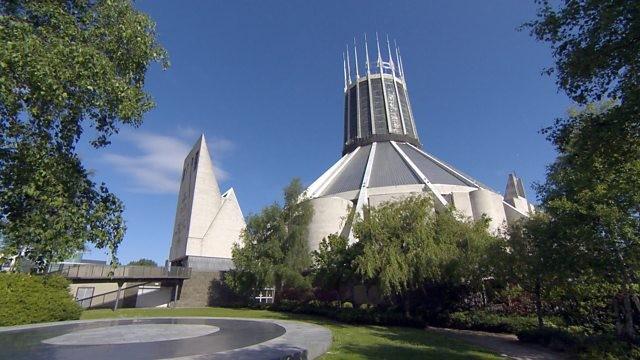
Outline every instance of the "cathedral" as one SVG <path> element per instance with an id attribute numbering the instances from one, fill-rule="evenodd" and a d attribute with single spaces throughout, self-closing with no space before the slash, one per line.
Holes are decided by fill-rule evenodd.
<path id="1" fill-rule="evenodd" d="M 513 174 L 509 174 L 504 195 L 497 192 L 468 175 L 424 150 L 419 138 L 408 92 L 402 58 L 397 48 L 392 51 L 388 40 L 384 52 L 376 38 L 375 63 L 371 62 L 367 40 L 364 44 L 364 65 L 359 62 L 357 47 L 344 55 L 344 142 L 341 158 L 306 189 L 303 197 L 313 205 L 314 214 L 309 227 L 308 242 L 309 250 L 316 250 L 321 240 L 331 234 L 340 234 L 355 242 L 348 220 L 354 212 L 362 216 L 365 206 L 376 206 L 384 202 L 398 200 L 411 196 L 425 194 L 433 198 L 437 210 L 453 206 L 462 217 L 477 220 L 485 216 L 490 219 L 490 230 L 496 234 L 508 223 L 527 216 L 534 209 L 526 198 L 522 181 Z M 169 259 L 173 265 L 188 266 L 197 271 L 223 271 L 233 268 L 231 250 L 234 243 L 238 243 L 245 224 L 240 206 L 232 188 L 222 194 L 215 177 L 213 164 L 203 134 L 185 159 L 178 201 L 172 242 Z"/>
<path id="2" fill-rule="evenodd" d="M 307 188 L 305 195 L 314 207 L 314 215 L 310 225 L 308 242 L 310 250 L 316 250 L 322 239 L 331 234 L 340 234 L 355 242 L 348 220 L 352 211 L 361 215 L 365 206 L 375 206 L 382 203 L 421 194 L 429 194 L 434 200 L 436 208 L 454 207 L 461 216 L 476 220 L 484 216 L 490 218 L 490 230 L 496 233 L 508 223 L 528 215 L 534 208 L 526 199 L 522 181 L 512 174 L 508 177 L 505 195 L 501 194 L 424 150 L 419 138 L 408 92 L 402 58 L 396 46 L 393 50 L 388 40 L 384 51 L 376 38 L 375 62 L 371 64 L 368 45 L 365 38 L 364 51 L 364 64 L 360 65 L 357 47 L 345 54 L 344 65 L 344 140 L 341 158 Z"/>

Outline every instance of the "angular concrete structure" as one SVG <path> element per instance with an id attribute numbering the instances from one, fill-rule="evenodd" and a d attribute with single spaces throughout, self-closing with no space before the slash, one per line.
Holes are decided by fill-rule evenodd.
<path id="1" fill-rule="evenodd" d="M 369 50 L 365 39 L 364 53 L 365 59 L 363 68 L 358 61 L 358 48 L 354 48 L 353 56 L 347 52 L 344 63 L 344 92 L 345 100 L 343 157 L 307 188 L 305 195 L 310 199 L 315 211 L 310 227 L 308 242 L 311 250 L 315 250 L 322 239 L 330 234 L 348 235 L 352 241 L 356 241 L 351 232 L 349 220 L 354 212 L 361 215 L 365 205 L 375 206 L 388 201 L 400 200 L 412 195 L 427 194 L 434 199 L 436 208 L 455 207 L 461 216 L 476 220 L 486 215 L 491 219 L 490 228 L 493 232 L 498 232 L 509 222 L 528 215 L 534 209 L 525 196 L 522 181 L 513 175 L 509 176 L 507 190 L 504 196 L 422 149 L 410 103 L 401 56 L 397 48 L 392 52 L 388 39 L 384 57 L 377 40 L 377 56 L 374 64 L 369 59 Z"/>
<path id="2" fill-rule="evenodd" d="M 232 268 L 231 251 L 233 244 L 240 241 L 240 235 L 245 226 L 244 218 L 233 188 L 221 194 L 215 175 L 213 166 L 204 135 L 202 135 L 184 161 L 182 178 L 181 182 L 169 260 L 173 265 L 188 266 L 195 270 L 208 271 L 222 271 Z"/>

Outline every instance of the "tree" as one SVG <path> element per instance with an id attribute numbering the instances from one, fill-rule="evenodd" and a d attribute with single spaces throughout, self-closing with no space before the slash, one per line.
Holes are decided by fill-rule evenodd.
<path id="1" fill-rule="evenodd" d="M 640 304 L 637 294 L 639 282 L 637 276 L 640 270 L 640 138 L 620 125 L 627 120 L 611 101 L 600 106 L 590 105 L 582 111 L 573 112 L 566 121 L 557 126 L 550 132 L 549 137 L 560 155 L 548 169 L 546 182 L 538 188 L 545 210 L 549 214 L 556 238 L 556 251 L 561 254 L 572 253 L 562 264 L 576 281 L 583 280 L 591 284 L 599 283 L 603 287 L 614 289 L 612 305 L 615 310 L 618 335 L 630 339 L 635 338 L 634 312 L 640 311 Z"/>
<path id="2" fill-rule="evenodd" d="M 366 208 L 366 217 L 356 219 L 353 230 L 363 251 L 355 260 L 357 272 L 366 279 L 375 280 L 383 295 L 402 299 L 406 317 L 410 316 L 411 306 L 409 294 L 416 291 L 425 291 L 426 285 L 439 283 L 460 284 L 472 286 L 480 284 L 485 273 L 484 259 L 488 248 L 495 239 L 487 231 L 488 221 L 484 220 L 477 222 L 462 220 L 450 209 L 435 212 L 431 198 L 425 197 L 411 197 L 402 201 L 385 203 L 375 208 L 371 207 Z"/>
<path id="3" fill-rule="evenodd" d="M 157 43 L 153 21 L 135 9 L 130 0 L 99 1 L 36 1 L 10 0 L 0 3 L 0 233 L 4 240 L 5 251 L 25 255 L 42 267 L 48 262 L 61 260 L 83 247 L 85 242 L 93 243 L 96 247 L 110 249 L 113 264 L 117 261 L 115 254 L 126 230 L 122 217 L 123 205 L 104 185 L 94 183 L 77 155 L 76 147 L 85 128 L 91 128 L 93 147 L 107 146 L 111 134 L 117 133 L 121 125 L 140 126 L 144 113 L 153 107 L 152 99 L 144 90 L 145 73 L 151 63 L 158 62 L 167 65 L 165 50 Z"/>
<path id="4" fill-rule="evenodd" d="M 143 266 L 158 267 L 158 265 L 154 260 L 143 258 L 133 261 L 131 261 L 127 264 L 130 266 Z"/>
<path id="5" fill-rule="evenodd" d="M 340 287 L 343 285 L 350 285 L 358 278 L 354 266 L 356 256 L 361 253 L 361 246 L 357 243 L 350 246 L 348 238 L 334 234 L 332 234 L 323 239 L 319 245 L 319 249 L 312 253 L 314 265 L 314 277 L 315 281 L 322 289 L 335 291 L 340 301 Z"/>
<path id="6" fill-rule="evenodd" d="M 310 288 L 309 280 L 304 274 L 311 266 L 311 259 L 307 243 L 308 225 L 314 211 L 309 202 L 300 198 L 304 190 L 299 179 L 294 179 L 284 190 L 284 207 L 277 204 L 270 205 L 257 214 L 248 216 L 246 227 L 242 234 L 242 245 L 234 245 L 232 256 L 236 269 L 228 276 L 227 283 L 240 294 L 247 296 L 268 286 L 275 286 L 275 297 L 274 301 L 278 302 L 281 298 L 283 289 L 290 288 Z"/>
<path id="7" fill-rule="evenodd" d="M 623 106 L 635 107 L 636 114 L 638 110 L 640 86 L 640 6 L 637 1 L 613 0 L 590 1 L 586 0 L 562 0 L 560 6 L 554 7 L 549 0 L 537 0 L 539 7 L 536 19 L 525 24 L 523 28 L 528 28 L 538 40 L 551 44 L 555 61 L 555 69 L 547 69 L 547 73 L 557 72 L 557 85 L 563 90 L 576 102 L 583 105 L 609 98 L 619 99 Z M 637 122 L 637 117 L 626 120 Z"/>
<path id="8" fill-rule="evenodd" d="M 517 285 L 534 296 L 539 328 L 543 326 L 543 298 L 545 290 L 550 287 L 555 279 L 562 273 L 560 264 L 563 260 L 554 249 L 554 237 L 551 232 L 548 215 L 541 213 L 537 213 L 509 225 L 504 241 L 495 243 L 501 248 L 494 258 L 495 267 L 497 271 L 498 278 Z"/>
<path id="9" fill-rule="evenodd" d="M 581 111 L 572 113 L 544 131 L 560 155 L 549 168 L 546 182 L 538 190 L 545 210 L 550 216 L 552 225 L 557 230 L 557 252 L 570 251 L 574 255 L 566 258 L 565 267 L 572 272 L 574 278 L 590 285 L 582 288 L 598 292 L 602 289 L 611 289 L 618 336 L 633 339 L 637 336 L 634 321 L 634 304 L 636 315 L 640 310 L 637 275 L 640 269 L 639 249 L 640 209 L 640 56 L 640 4 L 636 1 L 607 0 L 601 1 L 565 0 L 557 7 L 552 6 L 550 1 L 541 0 L 537 18 L 525 25 L 538 40 L 550 43 L 555 60 L 555 68 L 548 71 L 557 73 L 557 85 L 575 101 L 586 107 Z M 595 289 L 594 283 L 602 285 Z"/>

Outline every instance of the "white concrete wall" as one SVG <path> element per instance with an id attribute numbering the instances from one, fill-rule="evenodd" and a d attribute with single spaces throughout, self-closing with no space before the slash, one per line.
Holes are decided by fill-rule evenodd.
<path id="1" fill-rule="evenodd" d="M 234 243 L 241 243 L 240 237 L 242 230 L 246 227 L 243 215 L 233 189 L 230 189 L 223 198 L 223 202 L 219 210 L 210 224 L 208 229 L 202 238 L 190 237 L 186 255 L 196 256 L 213 257 L 231 258 L 231 251 Z"/>
<path id="2" fill-rule="evenodd" d="M 452 204 L 459 213 L 468 218 L 474 219 L 473 209 L 470 197 L 469 192 L 453 192 L 451 194 Z"/>
<path id="3" fill-rule="evenodd" d="M 313 216 L 309 226 L 308 242 L 309 250 L 312 251 L 317 250 L 321 241 L 327 236 L 341 232 L 345 225 L 352 203 L 348 200 L 337 197 L 324 197 L 309 200 L 314 210 Z"/>
<path id="4" fill-rule="evenodd" d="M 469 193 L 473 212 L 473 218 L 476 220 L 480 220 L 483 214 L 487 216 L 491 219 L 489 230 L 494 233 L 498 233 L 506 223 L 506 217 L 502 200 L 502 196 L 487 189 L 479 189 Z"/>
<path id="5" fill-rule="evenodd" d="M 138 288 L 135 307 L 138 308 L 161 307 L 167 307 L 172 300 L 173 288 L 169 287 L 154 286 L 146 285 Z"/>
<path id="6" fill-rule="evenodd" d="M 170 255 L 170 260 L 175 260 L 188 256 L 220 257 L 227 258 L 231 257 L 232 244 L 239 241 L 240 235 L 245 226 L 244 218 L 233 189 L 228 190 L 225 196 L 221 195 L 215 176 L 213 164 L 203 135 L 191 151 L 185 160 L 179 196 Z"/>
<path id="7" fill-rule="evenodd" d="M 203 238 L 221 205 L 221 196 L 214 172 L 212 161 L 203 137 L 201 142 L 201 146 L 199 152 L 199 159 L 197 164 L 196 177 L 193 192 L 193 202 L 189 230 L 189 237 Z"/>
<path id="8" fill-rule="evenodd" d="M 401 201 L 410 197 L 415 196 L 424 195 L 424 192 L 405 192 L 401 193 L 394 193 L 375 195 L 369 195 L 369 206 L 373 207 L 377 207 L 386 202 L 392 202 Z"/>

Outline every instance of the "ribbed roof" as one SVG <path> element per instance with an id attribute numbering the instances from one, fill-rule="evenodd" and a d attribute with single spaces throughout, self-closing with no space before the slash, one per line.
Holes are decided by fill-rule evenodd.
<path id="1" fill-rule="evenodd" d="M 374 154 L 368 188 L 417 184 L 423 184 L 418 175 L 414 172 L 409 164 L 390 141 L 376 143 L 376 148 Z M 432 184 L 441 184 L 489 188 L 429 154 L 425 153 L 406 143 L 395 143 L 398 147 Z M 333 178 L 319 196 L 325 196 L 360 189 L 372 147 L 372 144 L 357 149 L 355 153 Z"/>
<path id="2" fill-rule="evenodd" d="M 377 187 L 403 185 L 416 184 L 420 183 L 420 179 L 406 164 L 399 154 L 393 147 L 390 142 L 381 142 L 377 144 L 373 162 L 371 176 L 369 182 L 369 187 Z"/>
<path id="3" fill-rule="evenodd" d="M 444 167 L 407 144 L 398 144 L 405 153 L 415 164 L 428 179 L 431 183 L 438 184 L 446 184 L 466 186 L 470 185 Z"/>
<path id="4" fill-rule="evenodd" d="M 334 194 L 347 191 L 359 189 L 361 185 L 371 147 L 371 144 L 354 151 L 357 151 L 352 157 L 344 168 L 335 177 L 325 190 L 322 195 L 330 194 Z"/>

